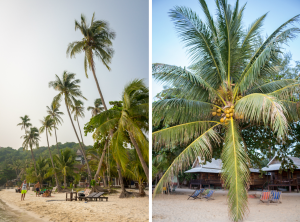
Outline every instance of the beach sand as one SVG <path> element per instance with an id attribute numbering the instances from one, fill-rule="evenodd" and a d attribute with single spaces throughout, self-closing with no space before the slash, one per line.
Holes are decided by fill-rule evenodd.
<path id="1" fill-rule="evenodd" d="M 216 191 L 214 195 L 214 200 L 207 201 L 198 199 L 194 200 L 187 200 L 189 194 L 193 192 L 192 190 L 176 189 L 175 193 L 156 196 L 153 200 L 153 209 L 152 216 L 153 222 L 161 222 L 170 221 L 175 222 L 194 221 L 217 222 L 230 222 L 228 215 L 228 206 L 226 197 L 227 195 L 227 191 Z M 248 205 L 250 211 L 245 218 L 244 222 L 296 222 L 296 221 L 300 222 L 300 193 L 282 193 L 282 204 L 259 204 L 259 198 L 248 198 Z M 249 194 L 254 194 L 258 195 L 262 192 L 256 191 L 250 191 Z"/>
<path id="2" fill-rule="evenodd" d="M 14 189 L 0 191 L 0 199 L 13 209 L 23 213 L 27 213 L 32 217 L 36 218 L 36 221 L 71 222 L 107 221 L 142 222 L 149 221 L 149 197 L 137 198 L 134 197 L 122 199 L 118 198 L 119 193 L 109 195 L 108 201 L 90 201 L 86 203 L 83 201 L 65 201 L 66 193 L 58 193 L 52 194 L 53 197 L 45 198 L 47 197 L 37 197 L 33 191 L 28 191 L 25 198 L 25 201 L 20 201 L 21 194 L 15 193 Z M 45 202 L 49 200 L 63 200 L 61 201 L 55 201 Z M 137 192 L 135 189 L 131 191 Z M 148 196 L 148 191 L 146 191 L 146 192 Z"/>

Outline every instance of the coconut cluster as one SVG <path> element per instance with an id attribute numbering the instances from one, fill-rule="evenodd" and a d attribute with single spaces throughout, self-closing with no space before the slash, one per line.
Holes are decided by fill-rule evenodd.
<path id="1" fill-rule="evenodd" d="M 212 115 L 215 116 L 221 116 L 220 122 L 223 123 L 227 124 L 228 123 L 230 118 L 241 119 L 245 118 L 244 117 L 244 115 L 242 114 L 235 113 L 235 110 L 233 105 L 231 106 L 226 106 L 223 108 L 222 109 L 214 107 L 212 111 Z"/>

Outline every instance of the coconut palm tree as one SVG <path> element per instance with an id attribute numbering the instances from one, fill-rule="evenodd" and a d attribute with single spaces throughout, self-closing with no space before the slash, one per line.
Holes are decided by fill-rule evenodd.
<path id="1" fill-rule="evenodd" d="M 56 97 L 55 95 L 54 101 L 59 102 L 60 102 L 61 98 L 64 97 L 64 101 L 68 112 L 69 117 L 71 122 L 76 136 L 80 146 L 80 148 L 85 160 L 85 162 L 87 165 L 89 180 L 91 180 L 91 173 L 89 165 L 84 151 L 83 146 L 80 141 L 79 137 L 73 122 L 70 111 L 70 108 L 74 107 L 74 104 L 76 100 L 77 97 L 82 98 L 86 100 L 87 99 L 83 96 L 79 85 L 80 81 L 79 79 L 75 79 L 75 74 L 64 71 L 61 80 L 56 74 L 56 80 L 54 81 L 49 82 L 49 87 L 51 87 L 56 90 L 60 92 L 59 93 Z"/>
<path id="2" fill-rule="evenodd" d="M 49 144 L 48 135 L 48 133 L 51 137 L 51 132 L 53 129 L 55 124 L 55 120 L 50 116 L 45 116 L 43 120 L 40 120 L 40 121 L 42 125 L 39 130 L 40 133 L 43 133 L 45 130 L 46 135 L 48 148 L 49 154 L 51 161 L 51 162 L 53 169 L 55 169 L 55 167 Z M 57 176 L 56 172 L 54 171 L 54 173 L 56 184 L 57 189 L 60 190 L 59 182 Z"/>
<path id="3" fill-rule="evenodd" d="M 31 126 L 33 125 L 29 122 L 30 120 L 30 119 L 28 115 L 23 116 L 25 117 L 20 117 L 22 121 L 21 123 L 17 124 L 17 126 L 21 126 L 22 131 L 24 128 L 24 130 L 26 134 L 26 129 Z"/>
<path id="4" fill-rule="evenodd" d="M 235 222 L 243 219 L 247 210 L 247 192 L 245 186 L 249 180 L 249 159 L 241 137 L 241 124 L 256 125 L 263 125 L 272 129 L 279 140 L 284 140 L 287 135 L 288 123 L 287 119 L 298 119 L 294 93 L 299 91 L 299 80 L 285 79 L 270 82 L 267 77 L 276 73 L 278 61 L 277 57 L 281 52 L 281 46 L 296 36 L 300 29 L 292 25 L 299 21 L 300 15 L 295 16 L 280 26 L 257 48 L 256 40 L 260 34 L 260 30 L 267 13 L 256 19 L 247 30 L 242 25 L 242 20 L 245 4 L 241 8 L 237 0 L 234 6 L 228 5 L 226 0 L 216 0 L 217 20 L 213 18 L 204 0 L 198 0 L 206 18 L 203 22 L 193 10 L 185 7 L 176 7 L 170 11 L 170 16 L 191 58 L 191 67 L 184 68 L 163 64 L 153 64 L 152 68 L 153 76 L 156 80 L 172 88 L 175 98 L 163 99 L 153 103 L 153 125 L 162 124 L 169 127 L 153 133 L 153 149 L 170 148 L 178 144 L 185 144 L 186 148 L 177 156 L 158 183 L 154 193 L 159 192 L 170 179 L 172 175 L 176 175 L 178 171 L 188 167 L 190 162 L 197 156 L 207 160 L 211 158 L 213 144 L 222 144 L 222 179 L 229 190 L 228 195 L 229 217 Z M 223 134 L 223 141 L 219 136 Z"/>
<path id="5" fill-rule="evenodd" d="M 75 161 L 75 157 L 72 153 L 72 151 L 71 149 L 67 149 L 63 151 L 61 149 L 61 155 L 54 156 L 54 158 L 56 165 L 57 169 L 62 173 L 64 180 L 64 187 L 67 188 L 67 183 L 66 179 L 68 175 L 72 175 L 75 169 L 74 167 Z"/>
<path id="6" fill-rule="evenodd" d="M 84 60 L 84 67 L 86 76 L 88 79 L 87 68 L 88 66 L 90 70 L 92 70 L 93 74 L 98 90 L 100 96 L 105 110 L 107 109 L 96 75 L 95 70 L 95 64 L 94 57 L 97 57 L 105 66 L 110 71 L 109 63 L 110 65 L 114 51 L 112 47 L 112 41 L 115 37 L 115 32 L 109 29 L 109 23 L 104 21 L 99 20 L 95 20 L 95 13 L 94 13 L 90 24 L 87 24 L 86 17 L 81 13 L 81 21 L 79 22 L 75 19 L 75 30 L 79 29 L 83 35 L 83 39 L 80 41 L 75 41 L 69 44 L 66 52 L 68 56 L 73 57 L 77 54 L 83 52 L 85 53 Z"/>
<path id="7" fill-rule="evenodd" d="M 75 103 L 73 107 L 72 108 L 72 112 L 74 115 L 74 120 L 77 121 L 82 141 L 82 145 L 84 146 L 82 134 L 81 129 L 79 123 L 78 117 L 84 118 L 85 117 L 84 112 L 83 102 L 79 100 L 75 100 Z"/>
<path id="8" fill-rule="evenodd" d="M 58 146 L 57 137 L 56 129 L 57 125 L 61 124 L 61 122 L 63 122 L 61 115 L 64 115 L 64 113 L 59 111 L 60 105 L 60 104 L 55 101 L 52 101 L 51 106 L 47 106 L 47 112 L 54 120 L 54 128 L 55 136 L 56 140 L 57 152 L 59 155 L 59 150 Z"/>
<path id="9" fill-rule="evenodd" d="M 149 144 L 147 139 L 144 133 L 148 131 L 148 109 L 149 96 L 148 89 L 145 85 L 142 80 L 134 80 L 124 87 L 124 91 L 122 95 L 122 101 L 123 106 L 118 109 L 112 109 L 103 112 L 97 116 L 94 117 L 92 121 L 97 125 L 98 124 L 97 130 L 103 135 L 104 135 L 108 132 L 117 128 L 117 131 L 124 131 L 118 135 L 126 134 L 135 148 L 139 157 L 141 163 L 148 180 L 149 178 L 149 170 L 148 166 L 146 162 L 149 158 L 148 157 Z M 118 137 L 120 143 L 122 143 L 123 136 Z M 100 168 L 101 166 L 100 162 L 99 164 Z"/>
<path id="10" fill-rule="evenodd" d="M 37 175 L 36 164 L 33 152 L 33 150 L 32 150 L 34 146 L 37 148 L 39 147 L 39 142 L 40 138 L 38 129 L 35 127 L 31 127 L 30 130 L 25 131 L 25 135 L 21 137 L 22 139 L 23 137 L 24 141 L 22 145 L 23 147 L 23 149 L 28 150 L 29 147 L 31 152 L 31 153 L 36 175 Z"/>
<path id="11" fill-rule="evenodd" d="M 95 100 L 94 103 L 94 108 L 93 106 L 89 106 L 87 109 L 89 112 L 90 110 L 92 114 L 92 118 L 93 117 L 102 112 L 104 109 L 102 105 L 103 105 L 101 99 L 100 100 L 99 98 Z"/>

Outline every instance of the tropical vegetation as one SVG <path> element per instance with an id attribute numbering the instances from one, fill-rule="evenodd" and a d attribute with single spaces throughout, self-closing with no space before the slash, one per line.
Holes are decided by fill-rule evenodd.
<path id="1" fill-rule="evenodd" d="M 242 20 L 246 5 L 240 5 L 238 0 L 233 6 L 229 5 L 226 0 L 216 0 L 217 13 L 214 19 L 208 8 L 205 0 L 199 0 L 201 8 L 205 17 L 205 22 L 191 9 L 177 6 L 170 11 L 170 15 L 191 59 L 191 65 L 187 68 L 158 63 L 152 65 L 153 78 L 159 82 L 169 87 L 163 98 L 153 103 L 153 127 L 162 126 L 160 130 L 154 132 L 152 136 L 154 149 L 159 150 L 163 148 L 171 149 L 177 146 L 185 146 L 181 153 L 176 157 L 166 170 L 156 187 L 154 193 L 160 192 L 165 184 L 169 182 L 171 177 L 187 167 L 198 156 L 209 161 L 212 157 L 214 148 L 221 150 L 220 155 L 223 163 L 222 172 L 222 178 L 228 191 L 228 204 L 230 218 L 234 221 L 243 220 L 248 209 L 246 185 L 249 179 L 249 169 L 251 162 L 244 143 L 242 130 L 247 126 L 262 126 L 271 130 L 278 141 L 284 142 L 288 138 L 289 122 L 298 120 L 297 105 L 299 89 L 299 78 L 287 79 L 274 79 L 278 72 L 284 45 L 297 36 L 300 31 L 295 25 L 300 20 L 300 15 L 296 15 L 280 26 L 270 35 L 261 42 L 261 29 L 267 14 L 263 15 L 255 20 L 248 28 L 244 27 Z"/>

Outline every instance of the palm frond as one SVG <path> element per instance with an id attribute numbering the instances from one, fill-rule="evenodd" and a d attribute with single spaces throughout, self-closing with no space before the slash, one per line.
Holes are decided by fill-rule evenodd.
<path id="1" fill-rule="evenodd" d="M 249 172 L 249 159 L 246 150 L 242 147 L 241 142 L 241 138 L 238 132 L 238 126 L 232 117 L 229 122 L 228 126 L 226 130 L 225 142 L 223 148 L 221 156 L 223 164 L 222 169 L 222 178 L 224 182 L 227 189 L 229 189 L 228 194 L 228 204 L 230 216 L 233 221 L 239 221 L 243 219 L 248 209 L 247 202 L 247 194 L 246 185 L 249 180 L 250 173 Z"/>
<path id="2" fill-rule="evenodd" d="M 284 139 L 287 135 L 288 126 L 286 117 L 287 113 L 286 110 L 281 101 L 276 98 L 269 95 L 263 94 L 255 93 L 246 96 L 239 100 L 236 104 L 235 108 L 235 112 L 240 115 L 244 115 L 244 119 L 251 122 L 260 123 L 262 122 L 265 126 L 270 126 L 277 135 L 279 139 Z"/>
<path id="3" fill-rule="evenodd" d="M 213 128 L 217 126 L 218 124 L 210 128 L 206 131 L 200 136 L 196 139 L 188 146 L 183 150 L 179 156 L 177 156 L 170 166 L 166 171 L 158 183 L 153 193 L 155 197 L 156 194 L 161 192 L 163 187 L 166 183 L 170 181 L 172 176 L 177 174 L 178 172 L 183 170 L 193 162 L 196 157 L 199 156 L 204 159 L 209 158 L 211 157 L 212 147 L 212 141 L 216 142 L 220 142 L 220 140 L 217 133 L 215 132 Z"/>

